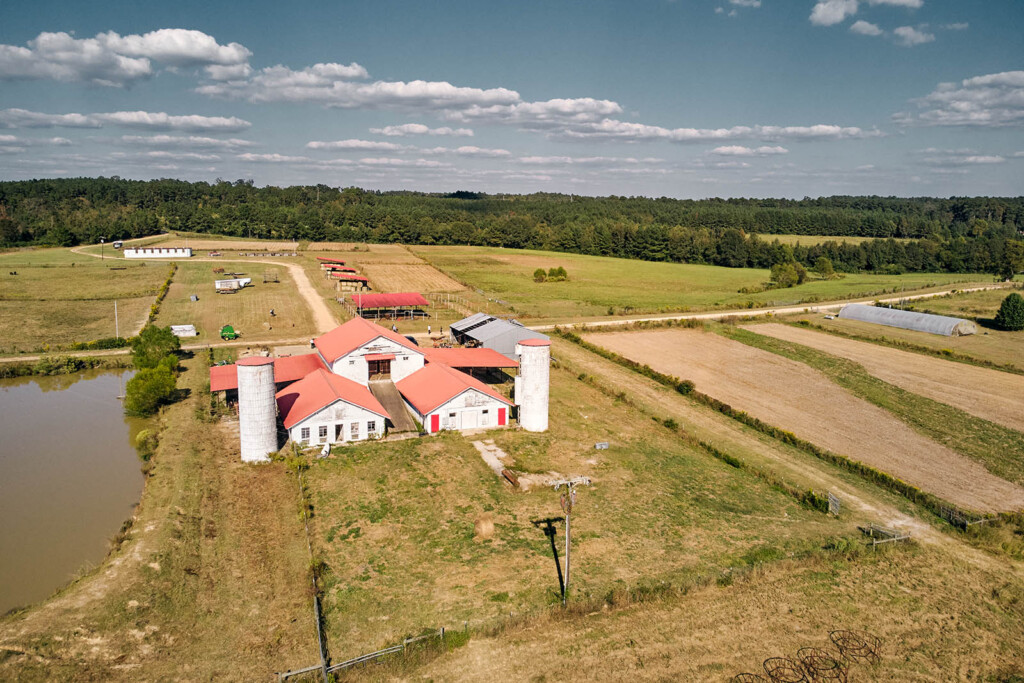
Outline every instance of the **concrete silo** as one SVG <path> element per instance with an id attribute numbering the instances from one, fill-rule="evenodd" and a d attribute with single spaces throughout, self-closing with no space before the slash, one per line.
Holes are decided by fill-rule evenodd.
<path id="1" fill-rule="evenodd" d="M 519 374 L 516 378 L 515 391 L 515 401 L 519 408 L 519 423 L 524 430 L 534 432 L 545 432 L 548 428 L 550 365 L 550 341 L 545 339 L 524 339 L 516 344 L 515 351 L 519 358 Z"/>
<path id="2" fill-rule="evenodd" d="M 272 358 L 260 357 L 249 357 L 237 361 L 238 395 L 238 406 L 241 454 L 242 462 L 269 462 L 268 454 L 278 450 L 274 367 Z"/>

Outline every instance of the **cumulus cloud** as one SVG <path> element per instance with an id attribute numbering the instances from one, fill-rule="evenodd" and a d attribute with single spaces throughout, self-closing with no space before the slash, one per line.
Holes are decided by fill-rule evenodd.
<path id="1" fill-rule="evenodd" d="M 13 135 L 0 135 L 0 153 L 11 154 L 25 151 L 26 147 L 37 146 L 69 146 L 73 144 L 69 139 L 61 137 L 41 138 L 26 138 Z"/>
<path id="2" fill-rule="evenodd" d="M 759 8 L 761 5 L 761 0 L 729 0 L 730 4 L 737 6 L 755 8 Z"/>
<path id="3" fill-rule="evenodd" d="M 370 132 L 376 134 L 401 137 L 401 136 L 422 135 L 439 136 L 472 137 L 474 134 L 473 130 L 466 128 L 460 128 L 454 129 L 450 127 L 445 127 L 431 128 L 423 124 L 413 123 L 394 125 L 388 126 L 381 128 L 371 128 Z"/>
<path id="4" fill-rule="evenodd" d="M 909 113 L 899 113 L 893 116 L 898 123 L 926 125 L 995 127 L 1024 125 L 1024 71 L 1008 71 L 964 79 L 959 83 L 940 83 L 932 93 L 915 101 L 924 111 L 916 115 Z"/>
<path id="5" fill-rule="evenodd" d="M 869 36 L 878 36 L 883 35 L 884 31 L 877 25 L 859 19 L 850 26 L 850 31 L 857 34 Z"/>
<path id="6" fill-rule="evenodd" d="M 868 4 L 873 6 L 882 5 L 898 7 L 902 7 L 910 9 L 918 9 L 924 5 L 923 0 L 868 0 Z"/>
<path id="7" fill-rule="evenodd" d="M 475 146 L 461 146 L 454 149 L 453 153 L 460 156 L 469 157 L 476 157 L 495 158 L 508 157 L 512 154 L 508 150 L 497 148 L 483 148 Z"/>
<path id="8" fill-rule="evenodd" d="M 223 117 L 195 115 L 170 115 L 164 112 L 126 111 L 86 114 L 75 113 L 61 114 L 49 114 L 21 109 L 0 110 L 0 127 L 9 128 L 51 128 L 58 127 L 81 128 L 99 128 L 106 124 L 110 124 L 133 128 L 142 128 L 160 130 L 176 130 L 186 132 L 236 132 L 249 128 L 251 123 L 237 117 Z"/>
<path id="9" fill-rule="evenodd" d="M 821 0 L 814 5 L 810 18 L 812 24 L 820 26 L 829 26 L 834 25 L 843 21 L 847 18 L 856 14 L 858 8 L 858 4 L 857 0 Z"/>
<path id="10" fill-rule="evenodd" d="M 388 151 L 398 151 L 410 148 L 395 143 L 354 139 L 348 139 L 336 141 L 311 141 L 305 146 L 310 149 L 325 150 L 365 150 Z"/>
<path id="11" fill-rule="evenodd" d="M 980 153 L 972 149 L 947 149 L 927 148 L 915 152 L 924 164 L 935 167 L 956 167 L 1001 164 L 1007 161 L 1005 157 L 998 155 Z"/>
<path id="12" fill-rule="evenodd" d="M 865 130 L 858 127 L 845 127 L 828 124 L 819 124 L 811 126 L 736 126 L 729 128 L 710 129 L 678 128 L 673 129 L 645 124 L 606 119 L 596 123 L 581 124 L 563 133 L 565 137 L 572 139 L 598 139 L 632 141 L 655 140 L 664 140 L 683 143 L 741 139 L 759 139 L 767 141 L 784 140 L 834 140 L 878 137 L 882 134 L 876 130 Z"/>
<path id="13" fill-rule="evenodd" d="M 222 139 L 200 136 L 189 136 L 155 135 L 150 136 L 124 135 L 118 140 L 124 144 L 171 149 L 212 149 L 230 151 L 253 146 L 252 142 L 247 140 L 234 138 Z"/>
<path id="14" fill-rule="evenodd" d="M 100 85 L 120 87 L 153 76 L 153 61 L 173 67 L 212 65 L 236 65 L 244 63 L 252 53 L 239 43 L 221 45 L 211 36 L 201 32 L 183 29 L 161 29 L 142 35 L 122 35 L 112 32 L 101 33 L 92 38 L 79 39 L 66 32 L 44 32 L 28 42 L 26 47 L 0 44 L 0 80 L 52 80 L 66 82 L 87 82 Z"/>
<path id="15" fill-rule="evenodd" d="M 56 127 L 77 128 L 98 128 L 102 126 L 101 122 L 87 115 L 78 113 L 60 114 L 49 114 L 16 108 L 0 110 L 0 128 L 52 128 Z"/>
<path id="16" fill-rule="evenodd" d="M 736 145 L 731 146 L 723 146 L 712 149 L 711 154 L 722 156 L 742 156 L 746 157 L 776 155 L 787 154 L 789 150 L 780 146 L 764 146 L 753 148 Z"/>
<path id="17" fill-rule="evenodd" d="M 893 29 L 893 33 L 897 38 L 897 43 L 903 46 L 911 47 L 935 41 L 935 35 L 919 29 L 909 26 L 902 26 Z"/>
<path id="18" fill-rule="evenodd" d="M 965 30 L 969 28 L 969 24 L 966 22 L 957 22 L 943 25 L 942 28 L 946 30 Z"/>

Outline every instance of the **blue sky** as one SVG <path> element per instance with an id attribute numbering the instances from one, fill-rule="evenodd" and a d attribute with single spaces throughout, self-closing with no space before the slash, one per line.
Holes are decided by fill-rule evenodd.
<path id="1" fill-rule="evenodd" d="M 929 195 L 1020 195 L 1024 182 L 1024 3 L 1019 0 L 691 0 L 459 2 L 128 2 L 81 3 L 41 0 L 0 8 L 0 179 L 110 175 L 132 178 L 251 179 L 258 185 L 306 183 L 431 191 L 556 192 L 683 197 L 819 196 L 836 194 Z"/>

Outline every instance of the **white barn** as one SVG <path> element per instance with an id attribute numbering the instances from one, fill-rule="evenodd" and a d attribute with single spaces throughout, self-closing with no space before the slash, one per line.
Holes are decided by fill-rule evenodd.
<path id="1" fill-rule="evenodd" d="M 319 369 L 275 394 L 279 413 L 291 440 L 302 445 L 343 443 L 384 437 L 385 423 L 390 416 L 368 389 L 347 379 Z"/>
<path id="2" fill-rule="evenodd" d="M 431 364 L 396 384 L 408 408 L 422 424 L 426 432 L 433 433 L 443 430 L 466 430 L 470 429 L 504 427 L 508 425 L 511 402 L 488 386 L 464 373 L 441 364 Z"/>
<path id="3" fill-rule="evenodd" d="M 125 258 L 191 258 L 193 249 L 185 247 L 174 247 L 172 248 L 132 248 L 124 249 L 123 253 Z"/>
<path id="4" fill-rule="evenodd" d="M 315 339 L 314 346 L 332 372 L 367 387 L 371 378 L 389 378 L 396 383 L 424 368 L 424 353 L 413 343 L 401 335 L 364 319 L 356 317 L 330 332 Z"/>

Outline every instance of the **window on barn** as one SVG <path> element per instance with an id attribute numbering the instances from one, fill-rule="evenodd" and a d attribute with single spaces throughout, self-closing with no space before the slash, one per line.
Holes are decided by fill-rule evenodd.
<path id="1" fill-rule="evenodd" d="M 300 431 L 300 440 L 304 442 L 308 442 L 310 438 L 310 427 L 303 427 Z"/>
<path id="2" fill-rule="evenodd" d="M 335 424 L 335 442 L 343 441 L 343 424 Z"/>
<path id="3" fill-rule="evenodd" d="M 326 442 L 328 433 L 328 428 L 325 424 L 318 427 L 318 431 L 319 441 L 322 443 Z"/>
<path id="4" fill-rule="evenodd" d="M 359 422 L 352 422 L 350 428 L 351 438 L 354 440 L 359 438 Z"/>
<path id="5" fill-rule="evenodd" d="M 488 409 L 483 409 L 481 415 L 482 413 L 481 424 L 483 426 L 488 426 L 490 418 Z"/>
<path id="6" fill-rule="evenodd" d="M 374 421 L 368 421 L 367 426 L 367 430 L 368 434 L 377 432 L 376 431 L 376 422 Z"/>

